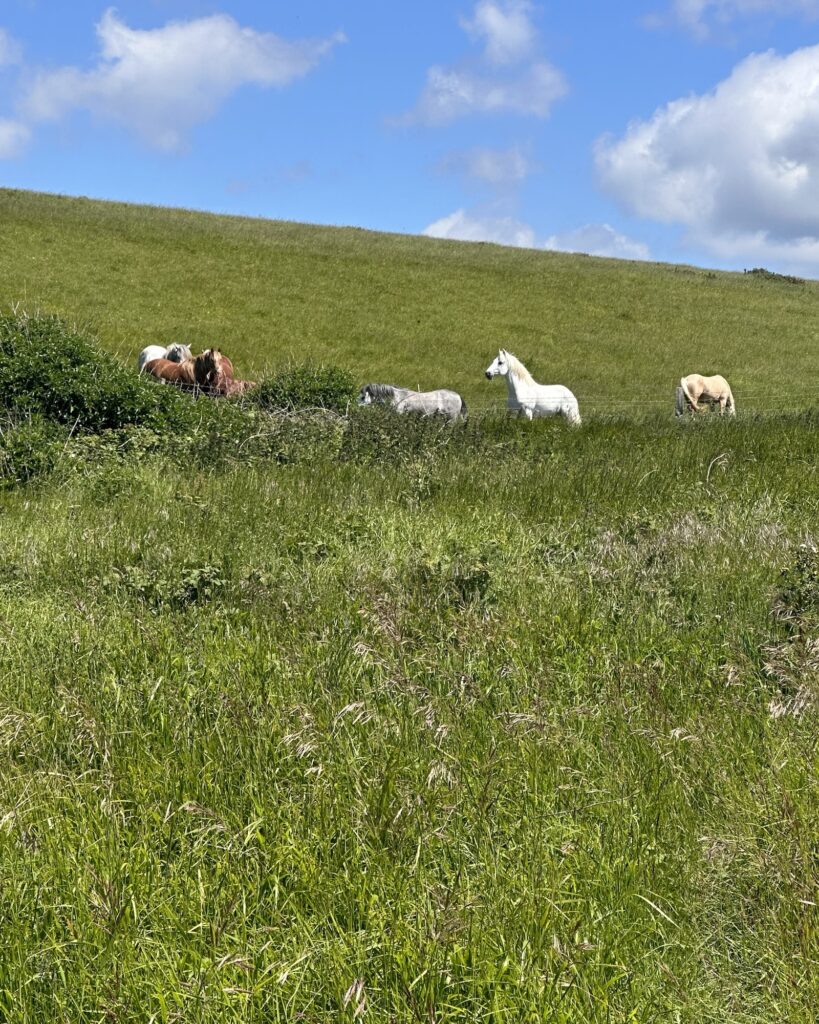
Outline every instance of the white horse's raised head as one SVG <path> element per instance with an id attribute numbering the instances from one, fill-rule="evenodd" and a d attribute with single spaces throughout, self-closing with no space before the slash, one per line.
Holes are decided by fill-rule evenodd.
<path id="1" fill-rule="evenodd" d="M 174 362 L 182 362 L 193 357 L 189 346 L 179 343 L 175 343 L 167 348 L 165 358 Z"/>
<path id="2" fill-rule="evenodd" d="M 500 349 L 497 356 L 486 370 L 485 373 L 486 378 L 490 380 L 499 375 L 504 376 L 508 374 L 510 366 L 508 357 L 508 353 L 505 349 Z"/>

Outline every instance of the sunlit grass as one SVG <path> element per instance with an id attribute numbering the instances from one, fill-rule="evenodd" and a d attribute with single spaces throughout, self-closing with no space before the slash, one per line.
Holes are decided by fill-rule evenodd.
<path id="1" fill-rule="evenodd" d="M 133 363 L 144 344 L 183 341 L 200 350 L 216 344 L 232 355 L 240 375 L 254 379 L 285 362 L 310 360 L 344 366 L 363 380 L 381 380 L 412 387 L 455 387 L 473 410 L 504 406 L 504 385 L 485 381 L 482 373 L 502 344 L 516 353 L 540 381 L 567 383 L 579 397 L 581 412 L 637 414 L 673 409 L 674 387 L 684 372 L 722 373 L 730 380 L 740 410 L 795 410 L 814 407 L 819 399 L 815 368 L 818 339 L 815 324 L 818 285 L 676 266 L 591 258 L 583 256 L 196 213 L 0 190 L 0 306 L 55 312 L 90 327 L 106 346 Z"/>
<path id="2" fill-rule="evenodd" d="M 425 423 L 372 410 L 253 421 L 224 404 L 166 436 L 143 428 L 89 438 L 36 418 L 7 426 L 0 519 L 0 1018 L 16 1022 L 473 1022 L 814 1024 L 817 1004 L 817 719 L 819 588 L 814 284 L 201 215 L 1 191 L 0 303 L 73 317 L 128 360 L 149 341 L 223 345 L 246 377 L 290 361 L 335 364 L 365 379 L 457 387 L 475 411 L 466 424 Z M 480 377 L 499 343 L 516 350 L 539 379 L 568 382 L 581 398 L 582 430 L 557 422 L 509 423 L 481 412 L 506 396 Z M 738 398 L 738 420 L 673 421 L 673 382 L 689 370 L 725 372 Z"/>
<path id="3" fill-rule="evenodd" d="M 770 420 L 760 424 L 593 425 L 586 438 L 553 424 L 527 424 L 529 452 L 503 427 L 482 453 L 457 439 L 377 467 L 349 450 L 348 462 L 246 467 L 219 473 L 186 472 L 153 460 L 78 468 L 3 498 L 0 771 L 3 795 L 0 996 L 8 1019 L 244 1021 L 431 1020 L 813 1021 L 817 996 L 814 838 L 816 834 L 815 671 L 800 656 L 794 627 L 772 613 L 783 567 L 792 566 L 816 519 L 815 428 L 807 422 Z M 805 684 L 806 707 L 794 714 L 793 695 Z"/>

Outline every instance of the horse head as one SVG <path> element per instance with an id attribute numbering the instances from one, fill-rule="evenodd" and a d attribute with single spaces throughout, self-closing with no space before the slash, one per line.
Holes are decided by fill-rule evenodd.
<path id="1" fill-rule="evenodd" d="M 377 402 L 392 402 L 396 396 L 396 388 L 392 385 L 377 383 L 369 383 L 363 387 L 359 393 L 357 401 L 359 405 L 367 405 Z"/>
<path id="2" fill-rule="evenodd" d="M 218 349 L 207 349 L 194 358 L 194 370 L 197 385 L 204 389 L 210 389 L 218 376 L 220 367 L 221 355 Z"/>
<path id="3" fill-rule="evenodd" d="M 507 375 L 509 371 L 508 352 L 503 349 L 499 349 L 498 355 L 486 370 L 485 373 L 486 378 L 490 380 L 499 375 Z"/>
<path id="4" fill-rule="evenodd" d="M 170 361 L 180 363 L 193 357 L 189 346 L 179 343 L 174 343 L 168 347 L 165 354 L 165 358 Z"/>

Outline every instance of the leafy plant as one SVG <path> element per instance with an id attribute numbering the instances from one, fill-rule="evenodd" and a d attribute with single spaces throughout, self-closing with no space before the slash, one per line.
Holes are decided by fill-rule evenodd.
<path id="1" fill-rule="evenodd" d="M 200 604 L 213 598 L 226 584 L 221 567 L 210 564 L 199 565 L 188 564 L 179 566 L 171 565 L 152 566 L 144 565 L 130 565 L 114 568 L 104 581 L 110 586 L 122 587 L 134 597 L 148 605 L 157 608 L 167 607 L 179 609 L 195 604 Z"/>
<path id="2" fill-rule="evenodd" d="M 313 365 L 304 365 L 285 368 L 264 379 L 249 395 L 261 408 L 269 410 L 287 410 L 317 407 L 342 413 L 346 412 L 355 399 L 358 389 L 355 379 L 350 372 L 337 366 Z"/>
<path id="3" fill-rule="evenodd" d="M 190 419 L 190 400 L 170 387 L 156 387 L 156 382 L 139 375 L 54 316 L 30 316 L 24 315 L 0 315 L 0 400 L 8 411 L 18 414 L 37 414 L 77 430 L 94 432 L 136 424 L 160 428 L 175 428 Z"/>

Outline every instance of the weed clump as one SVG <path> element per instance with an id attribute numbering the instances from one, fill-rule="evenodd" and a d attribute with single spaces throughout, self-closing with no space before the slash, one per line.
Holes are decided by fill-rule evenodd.
<path id="1" fill-rule="evenodd" d="M 796 285 L 804 285 L 806 281 L 795 276 L 782 274 L 770 271 L 765 268 L 760 267 L 749 270 L 744 270 L 744 274 L 753 275 L 765 280 Z"/>
<path id="2" fill-rule="evenodd" d="M 225 586 L 225 579 L 219 566 L 206 564 L 201 565 L 161 566 L 130 565 L 114 568 L 103 582 L 108 590 L 122 589 L 140 602 L 156 610 L 166 608 L 178 610 L 209 601 Z"/>
<path id="3" fill-rule="evenodd" d="M 774 612 L 776 617 L 788 623 L 797 629 L 819 621 L 819 552 L 815 545 L 806 543 L 800 546 L 793 564 L 780 571 L 779 588 L 774 601 Z"/>
<path id="4" fill-rule="evenodd" d="M 66 440 L 67 430 L 37 414 L 20 419 L 10 419 L 0 427 L 0 486 L 10 487 L 49 472 L 53 469 Z"/>

